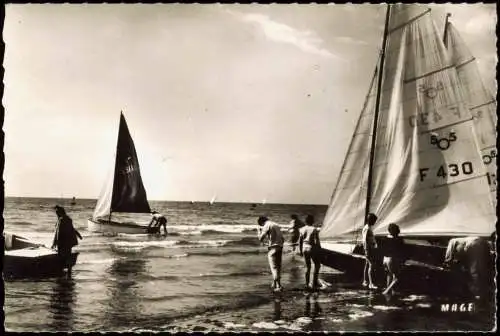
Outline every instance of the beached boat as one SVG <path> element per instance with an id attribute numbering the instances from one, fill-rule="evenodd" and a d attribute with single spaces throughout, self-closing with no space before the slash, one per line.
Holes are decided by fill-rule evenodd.
<path id="1" fill-rule="evenodd" d="M 121 222 L 112 220 L 112 213 L 150 213 L 151 211 L 147 198 L 146 192 L 141 177 L 138 159 L 134 144 L 128 129 L 124 115 L 121 112 L 118 136 L 114 171 L 111 177 L 105 185 L 97 202 L 92 218 L 88 218 L 88 230 L 94 232 L 99 232 L 107 234 L 113 234 L 124 233 L 133 234 L 146 233 L 147 229 L 147 225 L 133 222 Z"/>
<path id="2" fill-rule="evenodd" d="M 496 216 L 491 185 L 497 181 L 492 172 L 487 172 L 485 155 L 497 156 L 490 137 L 482 143 L 479 139 L 487 130 L 478 131 L 478 118 L 487 123 L 484 108 L 494 106 L 488 99 L 479 101 L 466 94 L 465 82 L 477 83 L 479 77 L 474 77 L 464 71 L 466 65 L 454 60 L 444 45 L 442 35 L 437 32 L 428 7 L 422 5 L 390 4 L 387 9 L 381 53 L 359 118 L 321 228 L 323 264 L 361 277 L 364 264 L 361 231 L 368 213 L 375 213 L 379 218 L 373 229 L 382 252 L 389 223 L 397 223 L 408 246 L 407 270 L 416 280 L 417 274 L 449 277 L 449 273 L 442 268 L 446 247 L 451 238 L 467 236 L 490 237 L 495 231 Z M 476 92 L 477 84 L 469 84 Z"/>
<path id="3" fill-rule="evenodd" d="M 3 271 L 4 276 L 9 278 L 26 277 L 53 276 L 62 274 L 65 269 L 56 251 L 41 244 L 15 234 L 4 232 L 5 251 Z M 75 265 L 79 252 L 73 252 L 71 261 L 72 265 Z"/>

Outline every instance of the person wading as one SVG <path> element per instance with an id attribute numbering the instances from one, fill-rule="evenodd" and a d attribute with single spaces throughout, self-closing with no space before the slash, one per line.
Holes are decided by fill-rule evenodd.
<path id="1" fill-rule="evenodd" d="M 309 290 L 316 291 L 321 286 L 318 278 L 321 264 L 320 261 L 320 251 L 321 247 L 318 229 L 313 226 L 314 222 L 314 218 L 311 214 L 306 217 L 306 226 L 300 229 L 299 244 L 299 252 L 302 257 L 303 254 L 306 265 L 306 272 L 305 276 L 306 284 L 306 289 Z M 314 265 L 313 280 L 312 285 L 310 285 L 311 261 Z"/>
<path id="2" fill-rule="evenodd" d="M 258 239 L 262 242 L 267 236 L 268 240 L 268 259 L 271 271 L 273 277 L 273 281 L 271 286 L 274 291 L 278 291 L 282 290 L 281 281 L 281 274 L 282 258 L 284 239 L 280 228 L 278 224 L 269 220 L 267 217 L 262 216 L 258 218 L 258 224 L 261 228 L 259 228 L 258 233 Z"/>
<path id="3" fill-rule="evenodd" d="M 65 209 L 63 207 L 56 205 L 54 209 L 58 218 L 56 226 L 56 230 L 52 246 L 53 250 L 57 247 L 57 251 L 63 265 L 67 270 L 67 276 L 70 277 L 72 268 L 72 248 L 78 244 L 77 236 L 80 240 L 82 237 L 78 231 L 74 228 L 72 220 L 66 213 Z"/>

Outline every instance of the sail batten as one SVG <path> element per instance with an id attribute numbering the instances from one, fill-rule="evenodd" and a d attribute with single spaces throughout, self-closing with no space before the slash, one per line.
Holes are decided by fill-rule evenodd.
<path id="1" fill-rule="evenodd" d="M 357 126 L 323 223 L 321 234 L 323 239 L 344 239 L 357 237 L 364 223 L 365 212 L 374 212 L 380 218 L 374 229 L 375 234 L 386 234 L 388 224 L 395 222 L 400 226 L 402 235 L 433 237 L 447 235 L 457 236 L 466 235 L 489 236 L 495 229 L 495 214 L 485 176 L 487 172 L 480 151 L 481 144 L 474 126 L 474 116 L 470 108 L 471 102 L 463 90 L 456 64 L 449 55 L 430 15 L 430 10 L 420 5 L 395 4 L 391 5 L 391 14 L 388 20 L 390 34 L 385 45 L 387 55 L 383 71 L 380 75 L 383 80 L 380 86 L 380 114 L 377 121 L 379 125 L 374 135 L 367 134 L 375 121 L 373 98 L 378 87 L 371 87 L 371 103 L 362 110 L 360 118 L 365 121 Z M 368 165 L 366 157 L 374 150 L 373 165 Z M 371 200 L 368 207 L 358 200 L 363 197 Z M 374 188 L 365 188 L 366 183 L 372 183 Z M 367 179 L 368 174 L 374 178 Z"/>

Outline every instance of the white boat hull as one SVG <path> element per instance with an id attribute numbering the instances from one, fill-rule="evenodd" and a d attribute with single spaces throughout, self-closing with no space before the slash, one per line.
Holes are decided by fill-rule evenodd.
<path id="1" fill-rule="evenodd" d="M 105 234 L 114 235 L 125 233 L 126 234 L 145 234 L 147 230 L 147 226 L 133 223 L 121 223 L 112 221 L 100 220 L 88 219 L 87 223 L 87 227 L 88 231 L 92 232 L 96 232 Z"/>

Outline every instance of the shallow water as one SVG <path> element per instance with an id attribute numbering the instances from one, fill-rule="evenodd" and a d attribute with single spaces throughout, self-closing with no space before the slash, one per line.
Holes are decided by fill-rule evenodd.
<path id="1" fill-rule="evenodd" d="M 73 331 L 176 330 L 184 325 L 184 330 L 210 330 L 211 326 L 224 330 L 489 330 L 492 322 L 482 314 L 440 313 L 437 308 L 444 299 L 424 296 L 407 296 L 388 302 L 385 297 L 362 290 L 358 285 L 330 268 L 323 267 L 319 276 L 333 285 L 318 295 L 306 296 L 302 292 L 304 272 L 302 259 L 289 253 L 290 246 L 285 248 L 282 279 L 286 291 L 278 296 L 270 294 L 271 277 L 269 273 L 265 247 L 260 245 L 256 238 L 256 217 L 264 213 L 280 224 L 288 224 L 290 213 L 302 215 L 312 213 L 320 223 L 327 207 L 300 205 L 261 205 L 217 203 L 213 205 L 198 203 L 151 202 L 153 208 L 165 213 L 168 218 L 170 235 L 166 238 L 156 238 L 145 235 L 122 235 L 115 237 L 105 237 L 86 231 L 86 219 L 91 216 L 95 200 L 78 200 L 76 206 L 69 206 L 69 200 L 13 198 L 7 198 L 5 204 L 5 229 L 50 245 L 53 235 L 55 216 L 51 207 L 57 203 L 65 205 L 77 228 L 84 237 L 77 249 L 80 253 L 71 279 L 57 278 L 38 280 L 6 280 L 5 285 L 5 329 L 19 331 Z M 139 216 L 138 220 L 146 222 L 149 216 Z M 136 219 L 124 216 L 125 220 Z"/>

